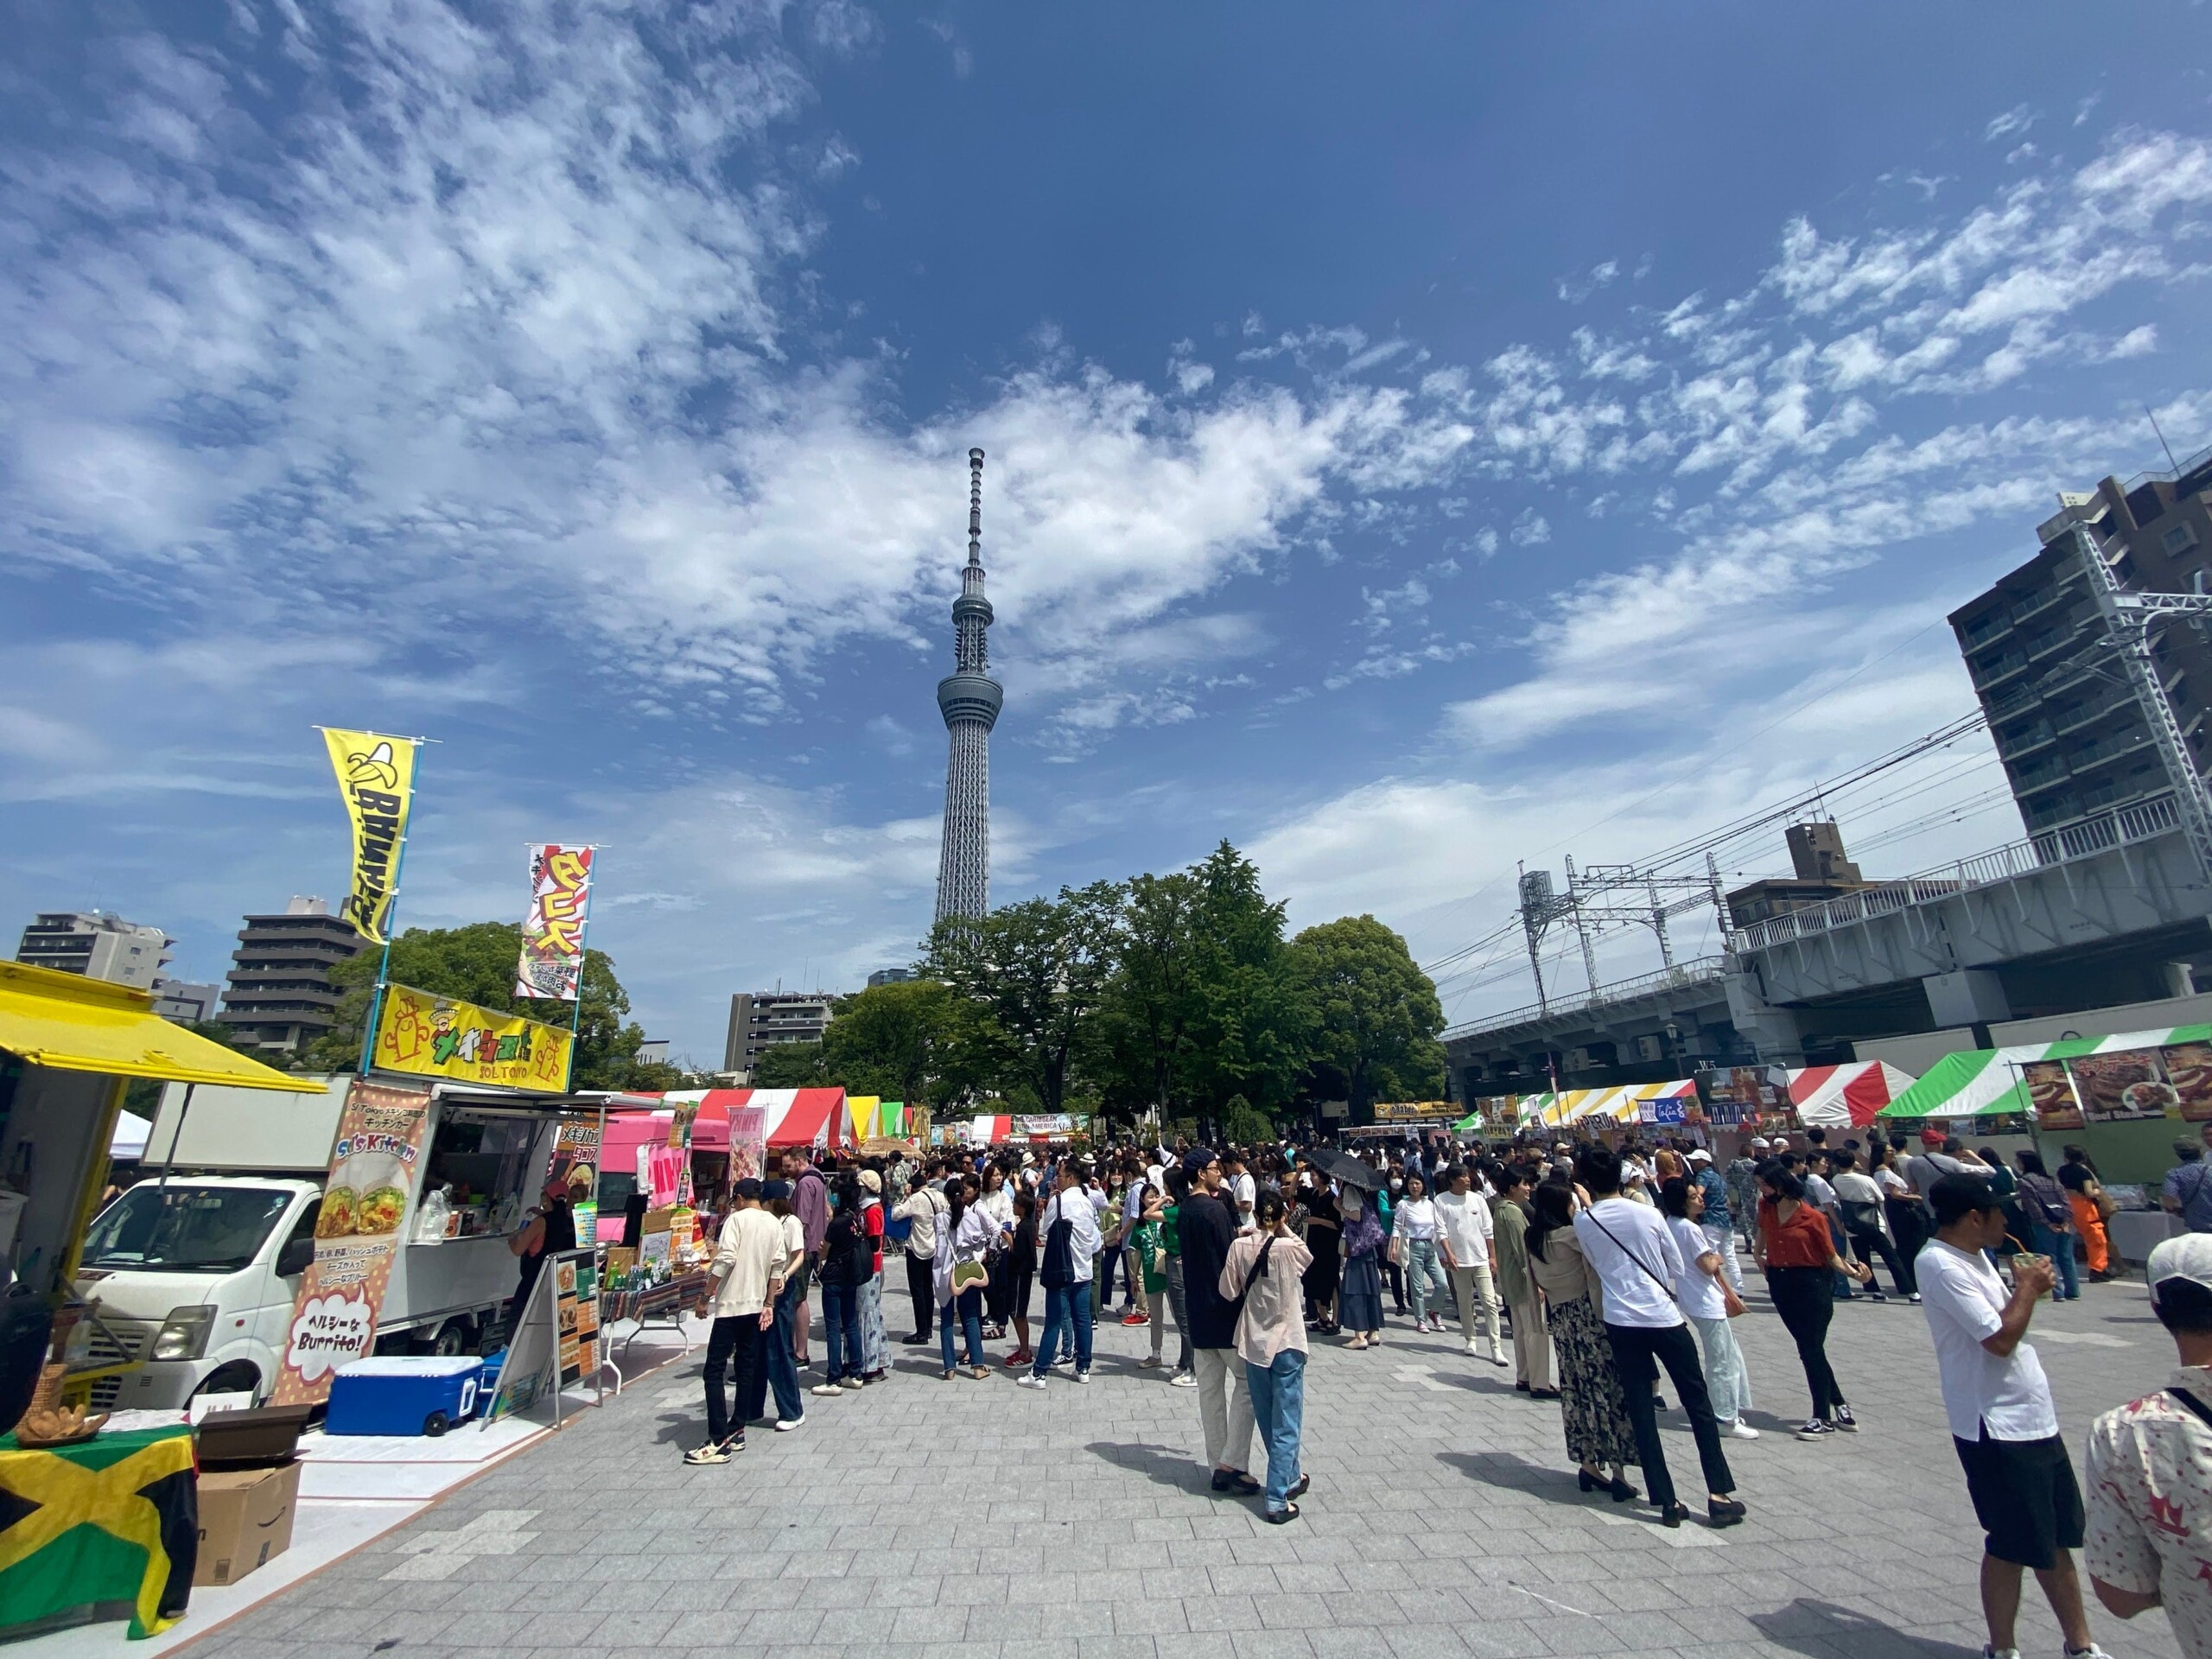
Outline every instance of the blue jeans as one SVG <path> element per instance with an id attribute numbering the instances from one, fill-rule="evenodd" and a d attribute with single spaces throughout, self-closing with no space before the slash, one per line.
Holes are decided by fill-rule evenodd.
<path id="1" fill-rule="evenodd" d="M 2075 1258 L 2075 1236 L 2072 1232 L 2060 1233 L 2039 1222 L 2031 1219 L 2031 1246 L 2033 1250 L 2050 1257 L 2058 1275 L 2058 1281 L 2053 1291 L 2054 1300 L 2072 1300 L 2079 1296 L 2078 1267 Z"/>
<path id="2" fill-rule="evenodd" d="M 1404 1268 L 1414 1316 L 1418 1322 L 1430 1311 L 1429 1294 L 1433 1289 L 1437 1294 L 1437 1303 L 1440 1307 L 1450 1294 L 1450 1283 L 1440 1263 L 1437 1245 L 1433 1240 L 1409 1239 L 1406 1241 Z"/>
<path id="3" fill-rule="evenodd" d="M 1089 1284 L 1080 1283 L 1068 1287 L 1046 1287 L 1046 1311 L 1043 1338 L 1037 1346 L 1032 1374 L 1041 1377 L 1047 1372 L 1064 1335 L 1071 1339 L 1077 1374 L 1089 1374 L 1093 1357 L 1093 1320 Z"/>
<path id="4" fill-rule="evenodd" d="M 859 1310 L 859 1287 L 826 1283 L 823 1284 L 823 1305 L 827 1353 L 827 1381 L 836 1383 L 848 1376 L 857 1376 L 863 1368 Z"/>
<path id="5" fill-rule="evenodd" d="M 804 1403 L 798 1370 L 792 1354 L 797 1308 L 802 1291 L 801 1281 L 796 1278 L 786 1285 L 775 1303 L 772 1326 L 767 1344 L 766 1379 L 774 1395 L 779 1420 L 797 1421 L 804 1416 Z"/>
<path id="6" fill-rule="evenodd" d="M 969 1366 L 978 1369 L 984 1365 L 981 1315 L 985 1287 L 979 1283 L 961 1292 L 954 1300 L 944 1303 L 939 1310 L 940 1332 L 943 1370 L 957 1369 L 955 1332 L 957 1323 L 964 1333 Z"/>
<path id="7" fill-rule="evenodd" d="M 1289 1490 L 1298 1480 L 1303 1410 L 1303 1376 L 1306 1357 L 1303 1351 L 1286 1350 L 1277 1354 L 1270 1366 L 1264 1368 L 1246 1362 L 1244 1367 L 1255 1426 L 1268 1454 L 1264 1504 L 1270 1514 L 1282 1510 L 1289 1501 Z"/>

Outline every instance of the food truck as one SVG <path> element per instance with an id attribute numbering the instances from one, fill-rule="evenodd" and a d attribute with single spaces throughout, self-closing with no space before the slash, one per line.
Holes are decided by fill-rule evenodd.
<path id="1" fill-rule="evenodd" d="M 474 1353 L 493 1336 L 519 1274 L 508 1240 L 533 1214 L 561 1148 L 594 1138 L 602 1097 L 531 1094 L 385 1077 L 294 1077 L 289 1094 L 205 1086 L 166 1089 L 142 1166 L 147 1176 L 98 1216 L 86 1236 L 77 1289 L 99 1303 L 105 1338 L 134 1370 L 104 1383 L 93 1403 L 133 1408 L 175 1408 L 196 1395 L 238 1391 L 267 1397 L 282 1370 L 302 1280 L 318 1248 L 375 1241 L 386 1245 L 385 1275 L 373 1322 L 375 1352 Z M 358 1090 L 397 1087 L 428 1095 L 411 1146 L 367 1145 L 358 1156 L 339 1144 L 345 1115 Z M 586 1243 L 596 1156 L 561 1160 Z"/>

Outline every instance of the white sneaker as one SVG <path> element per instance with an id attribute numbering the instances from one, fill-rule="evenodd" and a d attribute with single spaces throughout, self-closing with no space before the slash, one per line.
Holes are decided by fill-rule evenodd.
<path id="1" fill-rule="evenodd" d="M 811 1394 L 818 1397 L 841 1397 L 845 1391 L 838 1384 L 832 1382 L 825 1382 L 814 1386 L 810 1390 Z"/>
<path id="2" fill-rule="evenodd" d="M 1469 1339 L 1464 1344 L 1464 1352 L 1470 1357 L 1478 1356 L 1478 1345 L 1474 1340 Z"/>
<path id="3" fill-rule="evenodd" d="M 791 1419 L 779 1419 L 774 1425 L 776 1432 L 791 1432 L 802 1427 L 806 1420 L 803 1412 L 799 1416 Z"/>
<path id="4" fill-rule="evenodd" d="M 1999 1649 L 1989 1644 L 1986 1644 L 1983 1652 L 1983 1659 L 2020 1659 L 2019 1652 L 2017 1647 Z"/>
<path id="5" fill-rule="evenodd" d="M 2067 1659 L 2111 1659 L 2111 1656 L 2094 1640 L 2085 1647 L 2078 1649 L 2068 1647 L 2063 1649 Z"/>
<path id="6" fill-rule="evenodd" d="M 1091 1373 L 1087 1370 L 1077 1370 L 1074 1375 L 1073 1380 L 1078 1384 L 1088 1385 L 1091 1380 Z"/>
<path id="7" fill-rule="evenodd" d="M 1490 1362 L 1495 1365 L 1502 1367 L 1509 1363 L 1507 1355 L 1501 1347 L 1493 1344 L 1489 1351 L 1488 1357 Z"/>
<path id="8" fill-rule="evenodd" d="M 1180 1388 L 1195 1388 L 1197 1384 L 1195 1375 L 1186 1370 L 1172 1375 L 1168 1380 L 1170 1385 Z"/>
<path id="9" fill-rule="evenodd" d="M 1027 1389 L 1043 1390 L 1046 1386 L 1046 1379 L 1032 1372 L 1025 1371 L 1015 1379 L 1017 1386 Z"/>
<path id="10" fill-rule="evenodd" d="M 1726 1438 L 1745 1440 L 1751 1440 L 1758 1439 L 1760 1433 L 1738 1419 L 1729 1421 L 1721 1431 Z"/>

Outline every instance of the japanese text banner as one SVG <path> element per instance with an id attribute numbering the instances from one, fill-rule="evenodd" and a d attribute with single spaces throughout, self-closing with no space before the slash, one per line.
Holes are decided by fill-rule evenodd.
<path id="1" fill-rule="evenodd" d="M 569 1030 L 395 984 L 385 988 L 378 1013 L 371 1063 L 378 1071 L 544 1092 L 561 1092 L 567 1088 L 575 1039 Z"/>
<path id="2" fill-rule="evenodd" d="M 577 1001 L 584 959 L 584 938 L 595 848 L 543 844 L 530 849 L 531 898 L 524 922 L 515 995 Z"/>
<path id="3" fill-rule="evenodd" d="M 321 728 L 353 828 L 353 849 L 347 894 L 339 913 L 364 938 L 379 944 L 386 943 L 400 848 L 405 835 L 415 780 L 417 744 L 413 739 L 327 728 Z"/>

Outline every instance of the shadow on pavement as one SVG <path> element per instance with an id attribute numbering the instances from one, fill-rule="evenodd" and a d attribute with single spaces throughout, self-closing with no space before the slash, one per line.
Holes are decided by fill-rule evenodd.
<path id="1" fill-rule="evenodd" d="M 1209 1479 L 1189 1452 L 1162 1446 L 1143 1443 L 1090 1442 L 1084 1449 L 1114 1465 L 1139 1474 L 1154 1483 L 1192 1494 L 1209 1491 Z"/>
<path id="2" fill-rule="evenodd" d="M 1548 1502 L 1577 1508 L 1601 1508 L 1636 1518 L 1647 1518 L 1630 1503 L 1615 1504 L 1606 1492 L 1581 1493 L 1573 1465 L 1559 1468 L 1536 1463 L 1514 1453 L 1444 1452 L 1434 1454 L 1437 1460 L 1487 1485 L 1523 1491 Z"/>
<path id="3" fill-rule="evenodd" d="M 1747 1615 L 1765 1637 L 1779 1647 L 1817 1659 L 1834 1659 L 1838 1653 L 1848 1653 L 1854 1659 L 1974 1659 L 1979 1649 L 1961 1644 L 1913 1636 L 1851 1608 L 1802 1597 L 1773 1611 Z"/>

